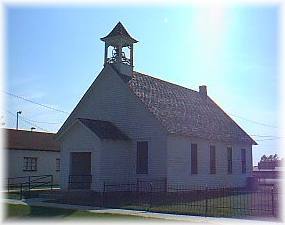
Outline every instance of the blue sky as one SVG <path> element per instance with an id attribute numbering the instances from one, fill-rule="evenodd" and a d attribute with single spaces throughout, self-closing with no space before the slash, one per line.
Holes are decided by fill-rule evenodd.
<path id="1" fill-rule="evenodd" d="M 117 7 L 90 6 L 70 7 L 66 6 L 50 7 L 46 6 L 32 7 L 6 6 L 6 90 L 12 93 L 49 106 L 70 112 L 75 106 L 101 70 L 103 66 L 104 44 L 99 39 L 108 34 L 118 21 L 122 22 L 132 36 L 140 41 L 135 46 L 134 61 L 136 70 L 198 91 L 198 85 L 207 85 L 210 97 L 223 108 L 226 113 L 239 116 L 231 116 L 241 127 L 255 138 L 260 145 L 252 147 L 255 164 L 263 154 L 273 154 L 279 151 L 278 139 L 263 141 L 273 137 L 258 137 L 261 136 L 281 136 L 278 132 L 280 104 L 278 89 L 280 80 L 279 71 L 279 29 L 278 18 L 279 8 L 275 6 L 253 6 L 239 5 L 228 7 L 222 6 L 200 7 L 188 6 L 170 7 L 155 6 Z M 57 131 L 68 115 L 50 110 L 13 97 L 5 95 L 7 112 L 5 117 L 6 127 L 14 128 L 16 123 L 15 114 L 18 110 L 22 111 L 20 122 L 20 129 L 30 129 L 32 125 L 25 122 L 23 118 L 40 128 L 53 132 Z M 270 126 L 260 125 L 247 120 L 253 120 Z M 249 119 L 245 120 L 238 117 Z"/>

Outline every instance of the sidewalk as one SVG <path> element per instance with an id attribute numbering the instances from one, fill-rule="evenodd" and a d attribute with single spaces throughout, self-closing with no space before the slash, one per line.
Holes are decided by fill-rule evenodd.
<path id="1" fill-rule="evenodd" d="M 17 204 L 35 206 L 49 207 L 56 208 L 69 209 L 85 211 L 96 213 L 109 214 L 127 215 L 138 216 L 149 218 L 169 220 L 170 223 L 175 221 L 180 222 L 187 222 L 207 224 L 222 224 L 226 223 L 233 224 L 242 224 L 246 223 L 265 224 L 281 224 L 282 222 L 271 221 L 264 219 L 263 221 L 257 220 L 240 219 L 224 218 L 205 217 L 199 216 L 179 215 L 173 214 L 157 213 L 145 211 L 130 210 L 122 209 L 106 209 L 98 207 L 86 206 L 73 205 L 65 204 L 53 203 L 43 202 L 47 199 L 36 198 L 32 199 L 20 200 L 9 199 L 5 199 L 3 203 L 13 204 Z"/>

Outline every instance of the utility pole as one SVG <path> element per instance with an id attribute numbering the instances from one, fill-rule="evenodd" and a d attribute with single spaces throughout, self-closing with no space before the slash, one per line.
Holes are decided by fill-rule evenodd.
<path id="1" fill-rule="evenodd" d="M 21 112 L 23 111 L 18 111 L 17 114 L 17 119 L 16 126 L 16 130 L 18 130 L 18 126 L 19 122 L 18 123 L 19 118 L 19 114 L 23 113 Z"/>

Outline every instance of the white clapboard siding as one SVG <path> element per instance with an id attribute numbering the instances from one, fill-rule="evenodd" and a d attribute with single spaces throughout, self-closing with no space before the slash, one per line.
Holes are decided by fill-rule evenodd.
<path id="1" fill-rule="evenodd" d="M 103 142 L 107 145 L 103 147 L 99 150 L 104 152 L 104 148 L 110 149 L 104 153 L 104 159 L 108 159 L 112 160 L 113 152 L 110 147 L 112 144 L 114 149 L 118 148 L 118 158 L 124 158 L 127 152 L 129 157 L 128 169 L 121 173 L 120 179 L 133 181 L 137 178 L 158 178 L 166 176 L 166 134 L 160 124 L 151 113 L 148 112 L 138 98 L 131 93 L 128 87 L 108 64 L 99 75 L 70 116 L 59 133 L 60 137 L 62 157 L 66 158 L 66 164 L 62 164 L 62 167 L 65 167 L 65 172 L 62 173 L 62 178 L 63 186 L 66 187 L 69 163 L 68 156 L 69 148 L 75 145 L 77 141 L 80 146 L 82 135 L 76 136 L 77 131 L 73 131 L 76 135 L 72 138 L 65 138 L 68 132 L 65 133 L 65 129 L 77 118 L 86 118 L 113 122 L 121 131 L 131 138 L 131 143 L 126 144 L 128 149 L 120 151 L 120 145 L 116 142 Z M 146 175 L 136 175 L 136 141 L 145 140 L 149 141 L 149 173 Z M 104 176 L 103 165 L 105 161 L 101 158 L 99 165 L 101 169 L 100 178 L 95 179 L 101 179 L 100 185 L 105 178 L 110 179 L 108 170 Z M 118 177 L 114 175 L 114 180 Z M 75 129 L 73 127 L 69 129 Z"/>
<path id="2" fill-rule="evenodd" d="M 43 151 L 37 150 L 21 149 L 23 150 L 18 149 L 12 150 L 14 149 L 7 149 L 7 177 L 12 178 L 26 176 L 36 176 L 49 175 L 53 175 L 53 183 L 55 184 L 59 184 L 59 174 L 60 172 L 56 170 L 56 159 L 60 159 L 60 154 L 59 152 L 51 151 Z M 37 158 L 37 171 L 24 171 L 24 157 L 33 157 Z"/>
<path id="3" fill-rule="evenodd" d="M 180 184 L 190 188 L 203 186 L 216 187 L 230 186 L 232 187 L 245 186 L 247 177 L 251 176 L 252 166 L 252 151 L 251 146 L 229 145 L 224 143 L 212 142 L 196 138 L 191 138 L 175 136 L 169 136 L 167 144 L 167 181 L 169 185 L 175 185 Z M 197 144 L 198 148 L 197 150 L 198 154 L 198 174 L 191 174 L 191 143 Z M 210 174 L 210 145 L 216 145 L 216 174 Z M 233 173 L 228 175 L 227 171 L 227 146 L 232 146 Z M 247 172 L 242 175 L 241 168 L 241 147 L 246 149 Z"/>
<path id="4" fill-rule="evenodd" d="M 73 125 L 65 134 L 61 142 L 61 169 L 60 173 L 61 181 L 61 189 L 68 189 L 68 182 L 70 171 L 70 152 L 91 152 L 91 171 L 92 175 L 95 174 L 92 178 L 92 188 L 96 183 L 96 179 L 98 179 L 98 176 L 94 176 L 100 173 L 100 156 L 101 142 L 99 138 L 87 128 L 79 122 Z"/>

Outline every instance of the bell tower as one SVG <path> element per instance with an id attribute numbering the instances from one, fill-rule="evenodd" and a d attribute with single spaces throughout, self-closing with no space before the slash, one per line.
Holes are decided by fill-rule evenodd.
<path id="1" fill-rule="evenodd" d="M 122 22 L 118 22 L 117 24 L 109 34 L 101 39 L 105 44 L 104 65 L 108 64 L 112 64 L 118 71 L 119 72 L 125 75 L 131 76 L 133 71 L 134 64 L 133 63 L 133 47 L 134 43 L 137 43 L 138 41 L 131 37 L 121 23 Z"/>

